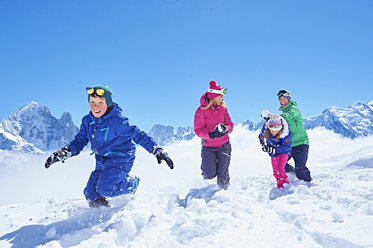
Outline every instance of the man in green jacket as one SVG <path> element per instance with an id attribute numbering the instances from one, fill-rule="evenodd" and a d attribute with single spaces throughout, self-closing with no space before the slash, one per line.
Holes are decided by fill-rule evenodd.
<path id="1" fill-rule="evenodd" d="M 281 116 L 286 120 L 292 133 L 292 149 L 291 156 L 289 159 L 293 158 L 295 165 L 295 173 L 297 178 L 308 182 L 312 180 L 310 171 L 306 166 L 307 158 L 308 160 L 309 141 L 307 134 L 305 130 L 303 121 L 301 113 L 297 106 L 296 102 L 291 100 L 290 92 L 286 90 L 280 90 L 277 95 L 281 106 L 280 109 L 282 112 Z M 293 167 L 287 163 L 284 169 L 288 172 L 294 171 Z"/>

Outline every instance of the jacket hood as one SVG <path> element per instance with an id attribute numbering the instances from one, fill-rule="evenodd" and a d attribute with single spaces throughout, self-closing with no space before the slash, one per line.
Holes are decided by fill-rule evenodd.
<path id="1" fill-rule="evenodd" d="M 281 116 L 280 117 L 282 121 L 283 128 L 283 132 L 281 133 L 280 138 L 284 138 L 289 135 L 289 129 L 290 131 L 288 124 L 285 119 Z"/>
<path id="2" fill-rule="evenodd" d="M 200 99 L 200 103 L 201 107 L 204 107 L 208 105 L 209 104 L 209 100 L 207 96 L 207 93 L 206 93 L 202 95 Z"/>
<path id="3" fill-rule="evenodd" d="M 281 118 L 282 126 L 282 132 L 280 136 L 278 137 L 280 138 L 284 138 L 289 135 L 290 130 L 289 127 L 289 126 L 285 119 L 281 116 L 278 116 Z M 268 122 L 263 125 L 262 133 L 265 129 L 266 128 L 268 128 Z"/>

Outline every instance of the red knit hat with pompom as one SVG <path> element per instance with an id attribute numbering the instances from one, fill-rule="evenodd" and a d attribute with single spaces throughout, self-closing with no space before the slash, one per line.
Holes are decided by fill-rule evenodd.
<path id="1" fill-rule="evenodd" d="M 217 97 L 221 95 L 223 94 L 209 92 L 210 89 L 215 90 L 221 90 L 222 88 L 221 86 L 217 85 L 218 84 L 214 81 L 210 81 L 209 86 L 210 84 L 209 90 L 207 92 L 207 97 L 210 99 Z"/>

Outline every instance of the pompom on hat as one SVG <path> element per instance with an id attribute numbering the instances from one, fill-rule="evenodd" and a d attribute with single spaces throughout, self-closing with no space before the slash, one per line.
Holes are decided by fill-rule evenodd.
<path id="1" fill-rule="evenodd" d="M 221 86 L 217 85 L 218 84 L 214 81 L 210 81 L 209 86 L 210 86 L 208 90 L 207 91 L 207 97 L 210 99 L 212 99 L 219 96 L 227 94 L 226 93 L 227 88 L 222 88 Z"/>

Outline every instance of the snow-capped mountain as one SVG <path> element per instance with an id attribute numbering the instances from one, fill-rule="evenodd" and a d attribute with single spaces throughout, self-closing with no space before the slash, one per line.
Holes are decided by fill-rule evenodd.
<path id="1" fill-rule="evenodd" d="M 368 102 L 370 103 L 365 104 L 361 103 L 357 103 L 354 105 L 347 108 L 342 108 L 332 107 L 327 109 L 323 111 L 321 115 L 309 118 L 304 119 L 305 129 L 311 129 L 320 126 L 333 131 L 346 137 L 353 138 L 364 136 L 368 136 L 373 134 L 373 101 Z"/>
<path id="2" fill-rule="evenodd" d="M 16 151 L 29 152 L 38 153 L 42 153 L 42 151 L 36 147 L 36 146 L 29 142 L 28 142 L 21 137 L 17 135 L 14 135 L 5 131 L 1 126 L 1 123 L 0 125 L 0 150 L 5 150 L 12 151 L 10 150 Z"/>
<path id="3" fill-rule="evenodd" d="M 356 103 L 355 105 L 345 108 L 332 107 L 323 111 L 321 115 L 304 119 L 305 128 L 308 130 L 318 127 L 323 127 L 334 132 L 353 139 L 359 137 L 373 135 L 373 100 L 366 104 L 360 103 Z M 192 127 L 180 127 L 176 129 L 172 126 L 154 125 L 149 133 L 156 141 L 158 144 L 162 145 L 172 143 L 176 141 L 192 139 L 195 135 L 194 131 Z M 264 122 L 255 123 L 249 120 L 242 123 L 248 130 L 253 131 L 260 129 Z"/>
<path id="4" fill-rule="evenodd" d="M 162 146 L 166 144 L 176 142 L 174 141 L 188 140 L 192 139 L 195 135 L 194 131 L 192 127 L 178 127 L 176 130 L 174 127 L 170 126 L 166 126 L 158 124 L 157 124 L 153 126 L 149 132 L 149 134 L 158 144 Z"/>
<path id="5" fill-rule="evenodd" d="M 30 102 L 14 114 L 0 122 L 0 150 L 9 150 L 39 153 L 44 151 L 56 149 L 70 142 L 76 134 L 78 129 L 73 122 L 70 113 L 65 112 L 60 119 L 55 118 L 51 113 L 47 106 L 41 105 L 35 102 Z M 373 100 L 366 104 L 362 103 L 356 103 L 355 105 L 345 108 L 332 107 L 323 111 L 321 115 L 304 119 L 305 127 L 308 130 L 320 126 L 349 138 L 355 138 L 363 136 L 368 136 L 373 134 Z M 159 145 L 163 145 L 185 140 L 191 140 L 195 135 L 193 127 L 175 127 L 156 124 L 149 130 L 149 135 L 154 138 Z M 242 123 L 249 131 L 258 130 L 263 124 L 263 122 L 255 123 L 249 120 Z"/>
<path id="6" fill-rule="evenodd" d="M 253 131 L 260 129 L 261 129 L 264 123 L 264 120 L 260 122 L 255 124 L 255 123 L 249 120 L 246 121 L 241 124 L 246 127 L 248 130 Z"/>
<path id="7" fill-rule="evenodd" d="M 358 103 L 350 107 L 344 108 L 331 107 L 323 111 L 321 115 L 304 119 L 305 128 L 308 130 L 317 127 L 324 127 L 344 136 L 344 137 L 355 138 L 363 136 L 368 136 L 373 134 L 373 101 L 371 101 L 366 104 Z M 158 125 L 154 125 L 149 134 L 161 145 L 174 142 L 176 141 L 192 139 L 195 135 L 194 131 L 192 127 L 180 127 L 176 129 L 170 126 Z M 260 129 L 263 125 L 263 121 L 255 124 L 254 122 L 248 120 L 242 123 L 247 129 L 252 131 Z"/>
<path id="8" fill-rule="evenodd" d="M 74 124 L 70 113 L 65 112 L 60 119 L 56 119 L 51 113 L 48 107 L 44 106 L 33 101 L 24 106 L 17 112 L 0 122 L 0 140 L 1 142 L 0 149 L 5 150 L 14 150 L 26 152 L 39 152 L 59 148 L 72 140 L 79 129 Z"/>

